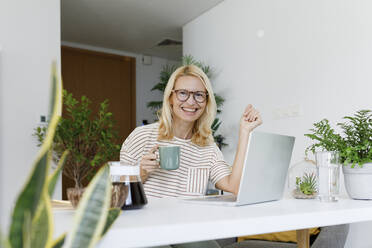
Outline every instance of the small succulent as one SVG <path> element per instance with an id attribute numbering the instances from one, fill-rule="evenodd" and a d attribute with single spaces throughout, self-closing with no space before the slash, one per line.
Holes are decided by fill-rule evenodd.
<path id="1" fill-rule="evenodd" d="M 296 177 L 296 181 L 297 189 L 301 191 L 303 194 L 308 195 L 312 195 L 316 193 L 316 175 L 315 177 L 314 173 L 308 174 L 310 173 L 305 173 L 303 177 L 302 178 L 298 177 Z"/>

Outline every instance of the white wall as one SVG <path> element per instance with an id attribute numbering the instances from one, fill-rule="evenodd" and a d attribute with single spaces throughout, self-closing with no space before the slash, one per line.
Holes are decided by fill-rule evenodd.
<path id="1" fill-rule="evenodd" d="M 128 56 L 136 58 L 136 120 L 137 126 L 142 125 L 142 120 L 147 119 L 151 124 L 156 119 L 151 110 L 146 107 L 146 104 L 150 101 L 158 101 L 162 100 L 162 93 L 158 91 L 151 91 L 152 87 L 159 82 L 160 71 L 161 71 L 164 65 L 168 64 L 172 65 L 175 64 L 179 64 L 180 62 L 157 57 L 152 57 L 152 65 L 144 65 L 142 62 L 142 56 L 143 55 L 124 51 L 105 48 L 88 45 L 65 41 L 62 41 L 62 45 L 96 51 L 120 55 L 124 56 Z"/>
<path id="2" fill-rule="evenodd" d="M 30 172 L 32 162 L 38 150 L 35 140 L 32 136 L 33 130 L 39 121 L 40 115 L 47 113 L 49 101 L 50 71 L 52 60 L 60 61 L 60 0 L 46 0 L 22 1 L 2 0 L 0 4 L 0 45 L 2 49 L 0 61 L 0 138 L 0 214 L 2 230 L 9 223 L 11 206 Z"/>
<path id="3" fill-rule="evenodd" d="M 236 147 L 238 124 L 239 117 L 247 103 L 253 103 L 261 112 L 265 123 L 258 129 L 292 135 L 297 137 L 292 162 L 293 163 L 303 159 L 305 147 L 311 143 L 302 135 L 307 132 L 314 122 L 326 117 L 334 123 L 340 121 L 343 116 L 352 114 L 359 109 L 371 109 L 372 73 L 370 66 L 372 62 L 372 1 L 334 0 L 285 0 L 281 1 L 269 0 L 226 0 L 183 27 L 184 54 L 192 54 L 215 68 L 218 75 L 214 83 L 215 91 L 227 99 L 223 108 L 221 132 L 227 137 L 228 148 L 223 151 L 227 160 L 232 163 Z M 368 234 L 372 229 L 372 223 L 364 223 L 362 229 L 360 224 L 353 224 L 346 247 L 372 247 L 372 237 Z M 288 110 L 294 106 L 302 112 L 298 117 L 278 118 L 277 109 Z M 362 233 L 362 240 L 356 237 L 357 230 Z"/>

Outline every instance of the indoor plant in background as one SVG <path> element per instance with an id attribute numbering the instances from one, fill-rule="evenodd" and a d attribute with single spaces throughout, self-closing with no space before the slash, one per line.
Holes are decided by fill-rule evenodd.
<path id="1" fill-rule="evenodd" d="M 163 93 L 170 77 L 173 72 L 179 67 L 175 65 L 165 65 L 160 73 L 160 82 L 155 85 L 151 90 L 152 91 L 157 90 Z M 197 66 L 202 69 L 205 74 L 211 79 L 213 76 L 212 70 L 210 67 L 199 61 L 197 61 L 190 55 L 186 55 L 182 57 L 182 65 L 190 65 L 192 64 Z M 220 134 L 216 133 L 218 129 L 222 122 L 216 117 L 211 127 L 213 136 L 216 143 L 220 149 L 228 144 L 224 142 L 225 138 Z M 147 107 L 153 109 L 155 116 L 162 106 L 163 101 L 152 101 L 147 103 Z M 214 93 L 217 106 L 217 113 L 221 113 L 221 108 L 224 102 L 224 98 Z"/>
<path id="2" fill-rule="evenodd" d="M 117 133 L 114 129 L 114 123 L 112 113 L 107 111 L 108 105 L 108 99 L 102 102 L 96 115 L 92 116 L 92 111 L 90 108 L 91 101 L 86 97 L 82 96 L 80 102 L 72 96 L 73 95 L 65 90 L 63 92 L 63 98 L 65 114 L 61 119 L 56 129 L 52 147 L 54 160 L 59 161 L 64 151 L 69 150 L 63 170 L 63 174 L 74 181 L 76 187 L 67 189 L 67 197 L 75 208 L 84 190 L 83 185 L 84 179 L 89 182 L 89 180 L 95 173 L 102 164 L 119 156 L 120 146 L 116 143 L 118 140 Z M 44 140 L 46 132 L 46 127 L 40 126 L 35 129 L 35 135 L 40 143 Z"/>
<path id="3" fill-rule="evenodd" d="M 343 165 L 343 170 L 346 190 L 350 197 L 354 199 L 372 199 L 372 110 L 361 110 L 356 112 L 353 116 L 347 116 L 343 118 L 346 121 L 336 124 L 342 129 L 342 135 L 337 133 L 330 125 L 329 121 L 326 119 L 314 124 L 314 128 L 309 130 L 313 133 L 304 135 L 317 142 L 308 147 L 307 151 L 311 150 L 314 154 L 318 150 L 338 152 L 340 160 Z"/>
<path id="4" fill-rule="evenodd" d="M 50 114 L 51 118 L 42 142 L 40 150 L 32 167 L 31 173 L 16 201 L 12 215 L 8 237 L 5 237 L 0 231 L 0 247 L 5 248 L 57 248 L 63 246 L 67 248 L 74 247 L 93 247 L 106 232 L 121 212 L 119 209 L 109 209 L 111 190 L 108 167 L 106 166 L 99 171 L 88 186 L 81 203 L 75 213 L 73 228 L 68 234 L 64 234 L 55 240 L 53 240 L 53 220 L 50 197 L 53 193 L 55 185 L 63 166 L 66 161 L 67 151 L 64 152 L 60 159 L 57 167 L 51 175 L 49 175 L 49 167 L 51 163 L 52 145 L 56 128 L 59 122 L 62 102 L 61 95 L 61 82 L 57 79 L 56 66 L 53 64 L 51 104 Z"/>

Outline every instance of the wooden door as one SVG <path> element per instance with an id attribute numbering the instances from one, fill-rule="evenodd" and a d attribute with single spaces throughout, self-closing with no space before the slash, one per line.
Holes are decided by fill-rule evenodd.
<path id="1" fill-rule="evenodd" d="M 109 54 L 98 52 L 62 46 L 61 51 L 62 76 L 64 89 L 72 93 L 75 98 L 79 99 L 84 95 L 88 97 L 92 102 L 91 106 L 94 115 L 98 109 L 99 104 L 106 99 L 110 100 L 108 109 L 113 115 L 120 138 L 119 142 L 123 142 L 125 139 L 135 127 L 136 123 L 135 106 L 135 58 Z M 66 199 L 65 189 L 74 185 L 74 183 L 64 176 L 62 181 L 63 199 Z"/>

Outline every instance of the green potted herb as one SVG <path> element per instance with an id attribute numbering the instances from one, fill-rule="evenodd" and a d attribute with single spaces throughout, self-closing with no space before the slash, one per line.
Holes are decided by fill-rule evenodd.
<path id="1" fill-rule="evenodd" d="M 344 165 L 343 170 L 345 181 L 345 187 L 350 197 L 354 199 L 372 199 L 372 110 L 361 110 L 356 112 L 353 116 L 347 116 L 343 118 L 346 121 L 336 124 L 342 129 L 342 134 L 338 134 L 331 126 L 328 120 L 326 119 L 314 124 L 314 128 L 309 130 L 313 133 L 304 135 L 317 142 L 307 148 L 306 151 L 311 151 L 314 153 L 320 150 L 338 152 L 340 161 Z"/>
<path id="2" fill-rule="evenodd" d="M 58 80 L 55 63 L 53 66 L 52 89 L 51 113 L 50 121 L 41 145 L 41 148 L 33 164 L 30 175 L 18 197 L 13 209 L 8 235 L 3 234 L 0 230 L 0 247 L 9 248 L 20 248 L 24 247 L 35 248 L 58 248 L 63 246 L 67 248 L 76 247 L 94 247 L 100 239 L 108 230 L 120 213 L 120 209 L 115 208 L 109 209 L 110 203 L 111 187 L 108 167 L 102 168 L 93 179 L 87 188 L 87 192 L 84 196 L 80 205 L 75 214 L 74 222 L 72 227 L 68 234 L 64 233 L 55 240 L 53 236 L 53 216 L 51 202 L 50 198 L 53 193 L 56 183 L 64 164 L 66 156 L 69 152 L 64 152 L 56 169 L 50 175 L 49 168 L 51 161 L 50 155 L 53 141 L 53 139 L 60 118 L 59 114 L 62 106 L 61 82 Z"/>
<path id="3" fill-rule="evenodd" d="M 119 156 L 120 146 L 116 143 L 118 139 L 116 130 L 114 130 L 114 123 L 112 113 L 107 111 L 108 105 L 108 101 L 106 100 L 100 104 L 99 109 L 96 115 L 92 116 L 92 111 L 90 108 L 91 101 L 86 97 L 82 96 L 80 102 L 72 96 L 73 95 L 65 90 L 63 92 L 63 101 L 65 110 L 65 114 L 57 126 L 52 146 L 54 160 L 59 161 L 64 151 L 69 150 L 70 152 L 66 159 L 65 165 L 63 169 L 63 174 L 75 182 L 75 188 L 67 188 L 67 195 L 72 204 L 76 206 L 83 192 L 83 180 L 88 181 L 92 178 L 99 167 L 106 162 Z M 39 126 L 35 130 L 35 134 L 40 144 L 44 140 L 46 132 L 46 127 Z"/>

